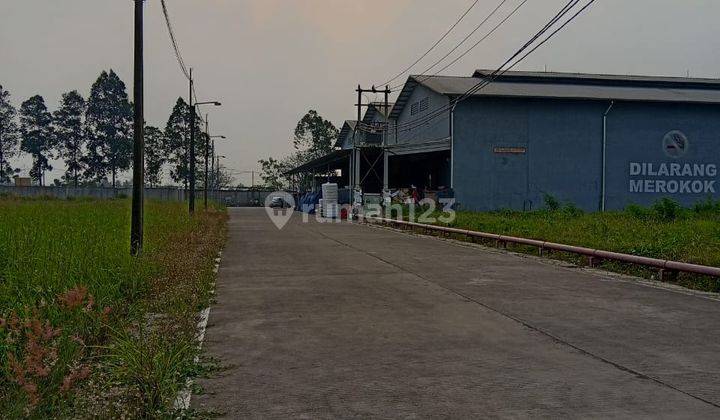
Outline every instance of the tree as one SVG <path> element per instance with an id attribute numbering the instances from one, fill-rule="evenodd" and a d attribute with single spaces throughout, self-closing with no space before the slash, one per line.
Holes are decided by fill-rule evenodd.
<path id="1" fill-rule="evenodd" d="M 147 186 L 154 187 L 160 185 L 162 177 L 162 170 L 166 160 L 166 155 L 165 134 L 159 128 L 152 126 L 146 126 L 145 131 L 145 181 Z"/>
<path id="2" fill-rule="evenodd" d="M 101 183 L 111 174 L 112 186 L 115 187 L 118 173 L 128 170 L 132 163 L 133 142 L 132 133 L 133 114 L 126 90 L 126 86 L 113 70 L 108 73 L 103 71 L 92 87 L 86 110 L 87 146 L 88 152 L 85 160 L 87 177 Z"/>
<path id="3" fill-rule="evenodd" d="M 30 154 L 33 156 L 33 165 L 29 175 L 34 179 L 41 185 L 45 185 L 44 173 L 48 170 L 53 170 L 49 162 L 52 157 L 52 152 L 55 143 L 52 127 L 52 116 L 48 111 L 42 96 L 36 95 L 27 100 L 21 105 L 20 114 L 21 131 L 22 135 L 21 150 Z"/>
<path id="4" fill-rule="evenodd" d="M 266 160 L 261 159 L 257 162 L 261 165 L 261 171 L 260 176 L 266 186 L 275 190 L 282 190 L 285 184 L 283 173 L 283 167 L 280 161 L 279 161 L 271 157 Z"/>
<path id="5" fill-rule="evenodd" d="M 216 174 L 215 178 L 216 186 L 214 186 L 218 189 L 230 188 L 235 181 L 234 177 L 229 169 L 219 164 L 216 170 Z"/>
<path id="6" fill-rule="evenodd" d="M 60 108 L 53 114 L 54 122 L 54 130 L 56 135 L 58 155 L 64 159 L 66 166 L 66 171 L 64 177 L 66 182 L 71 181 L 76 188 L 78 186 L 80 173 L 84 170 L 85 166 L 83 159 L 83 148 L 85 141 L 84 118 L 86 103 L 81 95 L 76 91 L 73 91 L 63 94 Z"/>
<path id="7" fill-rule="evenodd" d="M 165 131 L 167 160 L 170 165 L 170 177 L 174 182 L 183 184 L 184 188 L 188 189 L 189 167 L 189 138 L 190 108 L 183 98 L 178 98 L 166 125 Z M 196 179 L 202 179 L 201 177 L 203 166 L 201 163 L 204 157 L 205 139 L 205 133 L 201 132 L 202 121 L 196 112 L 195 131 L 196 155 Z"/>
<path id="8" fill-rule="evenodd" d="M 2 86 L 0 86 L 0 184 L 9 182 L 12 175 L 17 172 L 11 166 L 7 159 L 14 157 L 18 153 L 19 129 L 16 120 L 17 111 L 9 101 L 10 95 L 8 91 L 3 90 Z"/>
<path id="9" fill-rule="evenodd" d="M 308 161 L 325 155 L 331 152 L 333 145 L 337 139 L 339 133 L 337 128 L 329 121 L 323 118 L 314 110 L 310 110 L 298 123 L 295 129 L 294 134 L 293 144 L 296 150 L 306 152 L 306 157 Z"/>
<path id="10" fill-rule="evenodd" d="M 185 189 L 187 186 L 188 162 L 187 143 L 188 131 L 187 127 L 189 106 L 182 98 L 178 98 L 166 125 L 165 132 L 166 141 L 165 148 L 167 159 L 170 164 L 170 177 L 174 182 L 183 183 Z"/>
<path id="11" fill-rule="evenodd" d="M 199 184 L 195 187 L 204 188 L 205 172 L 205 154 L 206 146 L 210 147 L 211 140 L 205 132 L 196 133 L 196 181 Z M 210 160 L 208 160 L 208 171 L 210 171 Z M 208 159 L 212 159 L 209 155 L 210 150 L 208 147 Z M 208 186 L 210 186 L 211 179 L 208 179 Z"/>

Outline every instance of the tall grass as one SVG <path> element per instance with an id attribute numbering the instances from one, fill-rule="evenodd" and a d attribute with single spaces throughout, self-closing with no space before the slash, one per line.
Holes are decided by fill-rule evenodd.
<path id="1" fill-rule="evenodd" d="M 161 402 L 155 397 L 147 399 L 146 389 L 138 388 L 138 375 L 156 376 L 159 371 L 141 371 L 134 377 L 124 374 L 122 369 L 132 369 L 132 359 L 139 353 L 126 350 L 137 344 L 141 355 L 148 336 L 140 337 L 139 330 L 167 338 L 152 348 L 159 360 L 178 349 L 169 341 L 189 343 L 192 339 L 195 310 L 207 302 L 212 275 L 212 262 L 222 243 L 223 215 L 217 212 L 202 213 L 191 221 L 183 204 L 152 202 L 146 203 L 145 252 L 141 259 L 129 256 L 130 201 L 126 200 L 91 201 L 0 199 L 0 370 L 0 412 L 5 417 L 59 417 L 78 414 L 77 410 L 89 410 L 87 414 L 95 416 L 109 407 L 84 399 L 105 398 L 111 393 L 124 395 L 117 398 L 113 409 L 122 414 L 123 404 L 133 405 L 132 412 L 147 416 L 171 405 L 165 392 Z M 193 356 L 182 350 L 164 361 L 177 364 L 175 358 L 189 360 Z M 173 313 L 165 316 L 166 322 L 147 323 L 150 316 L 159 317 L 163 311 Z M 174 273 L 173 266 L 191 261 L 185 273 Z M 180 297 L 189 287 L 196 292 L 190 297 Z M 127 365 L 122 364 L 123 355 L 128 356 Z M 174 376 L 178 384 L 182 379 Z"/>

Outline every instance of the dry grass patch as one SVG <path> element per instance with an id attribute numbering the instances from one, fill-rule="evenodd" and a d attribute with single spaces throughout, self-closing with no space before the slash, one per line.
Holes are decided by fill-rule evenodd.
<path id="1" fill-rule="evenodd" d="M 208 305 L 214 277 L 214 261 L 224 242 L 226 215 L 220 210 L 201 211 L 192 219 L 187 217 L 185 204 L 149 202 L 146 208 L 146 253 L 139 259 L 129 257 L 129 200 L 91 201 L 27 200 L 0 200 L 0 391 L 0 410 L 6 418 L 26 417 L 49 418 L 164 417 L 171 414 L 175 394 L 194 370 L 196 317 L 199 311 Z"/>

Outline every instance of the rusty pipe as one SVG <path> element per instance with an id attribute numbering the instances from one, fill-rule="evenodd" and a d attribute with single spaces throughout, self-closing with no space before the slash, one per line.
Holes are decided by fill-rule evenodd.
<path id="1" fill-rule="evenodd" d="M 542 249 L 547 249 L 581 255 L 600 259 L 611 260 L 638 265 L 642 265 L 665 270 L 676 271 L 716 277 L 720 277 L 720 267 L 715 267 L 647 257 L 577 246 L 562 244 L 539 240 L 482 232 L 448 227 L 431 225 L 405 221 L 382 218 L 366 217 L 365 220 L 372 220 L 384 223 L 414 227 L 440 232 L 462 235 L 503 242 L 533 246 Z"/>

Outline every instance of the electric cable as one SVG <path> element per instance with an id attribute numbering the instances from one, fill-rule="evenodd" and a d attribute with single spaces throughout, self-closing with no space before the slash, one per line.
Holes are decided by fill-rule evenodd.
<path id="1" fill-rule="evenodd" d="M 418 120 L 412 121 L 392 127 L 399 132 L 411 130 L 427 123 L 453 108 L 460 102 L 471 96 L 491 83 L 506 72 L 512 69 L 540 47 L 546 43 L 594 3 L 596 0 L 591 0 L 542 41 L 508 67 L 504 68 L 529 48 L 532 44 L 549 30 L 552 26 L 558 22 L 574 8 L 581 0 L 570 0 L 551 20 L 502 65 L 481 81 L 456 98 L 450 99 L 449 104 L 433 111 L 428 115 Z"/>
<path id="2" fill-rule="evenodd" d="M 461 22 L 474 7 L 478 4 L 479 0 L 475 0 L 471 5 L 450 28 L 423 54 L 415 61 L 409 66 L 403 70 L 398 74 L 384 83 L 376 84 L 379 86 L 387 85 L 391 83 L 399 78 L 406 73 L 421 61 L 441 43 Z"/>
<path id="3" fill-rule="evenodd" d="M 486 23 L 495 15 L 508 0 L 503 0 L 483 20 L 455 46 L 447 53 L 424 70 L 420 74 L 426 74 L 431 71 L 464 44 Z M 523 6 L 528 0 L 525 0 L 506 17 L 487 34 L 477 42 L 470 49 L 471 51 L 491 35 L 503 24 Z M 395 90 L 398 88 L 403 86 L 403 84 L 399 84 L 392 87 L 391 90 Z M 435 75 L 448 67 L 446 66 L 435 74 Z M 470 51 L 466 51 L 463 55 L 467 54 Z"/>

